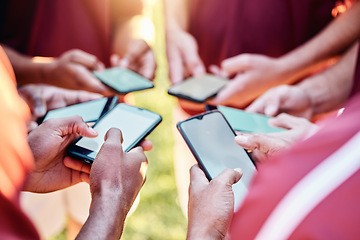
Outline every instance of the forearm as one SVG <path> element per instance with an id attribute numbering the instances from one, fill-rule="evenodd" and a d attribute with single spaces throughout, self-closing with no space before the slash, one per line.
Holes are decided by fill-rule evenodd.
<path id="1" fill-rule="evenodd" d="M 304 76 L 310 72 L 319 64 L 343 53 L 359 39 L 360 35 L 359 18 L 360 20 L 360 3 L 358 0 L 351 9 L 350 9 L 344 14 L 338 17 L 327 26 L 322 32 L 302 46 L 282 56 L 279 60 L 287 68 L 287 72 L 292 75 L 294 79 Z"/>
<path id="2" fill-rule="evenodd" d="M 50 66 L 49 62 L 53 60 L 49 58 L 32 58 L 28 56 L 19 53 L 7 46 L 3 46 L 4 49 L 10 60 L 14 70 L 18 84 L 37 83 L 46 82 L 46 71 Z"/>
<path id="3" fill-rule="evenodd" d="M 314 116 L 318 114 L 328 112 L 334 110 L 343 104 L 349 96 L 353 82 L 353 78 L 357 56 L 358 48 L 358 44 L 354 44 L 337 63 L 323 72 L 316 75 L 300 83 L 299 86 L 301 88 L 307 93 L 310 99 L 312 109 Z"/>
<path id="4" fill-rule="evenodd" d="M 111 190 L 106 191 L 108 192 L 103 192 L 100 196 L 94 197 L 92 202 L 89 216 L 83 227 L 78 235 L 76 239 L 120 239 L 123 231 L 124 223 L 128 209 L 122 205 L 121 193 L 117 193 Z"/>
<path id="5" fill-rule="evenodd" d="M 164 5 L 165 9 L 165 15 L 166 31 L 179 30 L 187 30 L 188 26 L 188 20 L 189 16 L 188 9 L 189 0 L 163 0 Z"/>

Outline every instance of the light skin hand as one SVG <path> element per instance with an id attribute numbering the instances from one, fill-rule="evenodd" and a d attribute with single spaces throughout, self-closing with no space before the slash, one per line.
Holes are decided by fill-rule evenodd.
<path id="1" fill-rule="evenodd" d="M 63 87 L 78 90 L 83 90 L 105 94 L 109 94 L 110 90 L 97 79 L 92 73 L 94 71 L 99 71 L 104 69 L 104 64 L 99 61 L 95 56 L 80 50 L 74 49 L 66 52 L 59 57 L 54 59 L 51 63 L 47 63 L 47 68 L 44 68 L 43 73 L 45 77 L 46 81 L 44 82 Z"/>
<path id="2" fill-rule="evenodd" d="M 92 202 L 89 217 L 76 239 L 119 239 L 122 233 L 125 218 L 136 197 L 145 181 L 145 176 L 147 165 L 147 160 L 142 148 L 138 147 L 127 153 L 123 152 L 122 145 L 122 135 L 120 129 L 110 129 L 105 136 L 105 142 L 94 161 L 91 167 L 90 176 L 90 188 L 92 196 Z"/>
<path id="3" fill-rule="evenodd" d="M 283 67 L 276 58 L 271 58 L 263 55 L 253 54 L 243 54 L 224 60 L 221 65 L 221 69 L 216 71 L 227 77 L 233 77 L 227 86 L 222 89 L 216 96 L 215 101 L 218 104 L 229 104 L 241 107 L 245 106 L 268 89 L 282 83 L 288 83 L 290 80 L 289 76 L 282 69 Z M 215 71 L 212 66 L 212 71 Z"/>
<path id="4" fill-rule="evenodd" d="M 250 106 L 246 108 L 246 111 L 259 113 L 264 114 L 270 116 L 275 116 L 281 113 L 287 113 L 294 116 L 303 117 L 307 119 L 311 119 L 313 117 L 313 113 L 311 104 L 311 100 L 306 91 L 299 87 L 295 85 L 280 85 L 269 90 L 262 95 L 253 102 L 252 102 Z"/>
<path id="5" fill-rule="evenodd" d="M 255 161 L 260 162 L 266 161 L 270 157 L 287 148 L 308 134 L 312 133 L 318 129 L 317 125 L 313 124 L 306 119 L 297 117 L 283 113 L 278 116 L 274 118 L 269 120 L 269 124 L 273 126 L 288 129 L 287 131 L 266 134 L 254 133 L 250 133 L 238 132 L 238 134 L 235 138 L 235 142 L 242 147 L 248 150 L 252 150 L 251 156 Z"/>
<path id="6" fill-rule="evenodd" d="M 188 33 L 180 29 L 175 30 L 168 30 L 166 38 L 167 44 L 167 54 L 169 69 L 169 74 L 171 82 L 175 84 L 180 82 L 187 77 L 192 76 L 200 76 L 206 73 L 206 70 L 202 61 L 198 53 L 198 47 L 195 38 Z"/>
<path id="7" fill-rule="evenodd" d="M 72 117 L 59 119 L 50 119 L 42 124 L 28 135 L 28 139 L 29 145 L 33 153 L 35 161 L 35 167 L 33 172 L 29 174 L 24 187 L 24 191 L 29 191 L 41 193 L 54 191 L 68 187 L 80 182 L 86 181 L 87 177 L 82 171 L 76 171 L 68 168 L 62 163 L 66 154 L 66 148 L 77 136 L 92 137 L 96 137 L 97 133 L 84 122 L 81 117 L 77 116 Z"/>
<path id="8" fill-rule="evenodd" d="M 119 55 L 115 54 L 112 55 L 110 60 L 113 67 L 119 67 L 128 69 L 133 71 L 137 73 L 150 80 L 154 79 L 155 75 L 155 71 L 157 66 L 155 57 L 154 53 L 148 44 L 142 39 L 132 39 L 129 43 L 126 51 L 123 57 L 121 59 Z"/>
<path id="9" fill-rule="evenodd" d="M 18 90 L 19 94 L 25 101 L 29 105 L 32 115 L 32 120 L 35 121 L 39 118 L 45 116 L 47 111 L 79 103 L 85 102 L 102 98 L 103 96 L 99 94 L 95 93 L 91 93 L 86 91 L 82 91 L 70 90 L 52 86 L 43 84 L 28 84 L 21 86 Z"/>
<path id="10" fill-rule="evenodd" d="M 224 239 L 227 235 L 231 222 L 234 211 L 234 194 L 232 190 L 232 185 L 239 181 L 242 175 L 242 171 L 239 169 L 234 170 L 230 169 L 225 170 L 215 178 L 209 182 L 201 169 L 195 164 L 190 171 L 189 203 L 188 220 L 188 229 L 187 238 L 188 240 L 197 239 Z"/>

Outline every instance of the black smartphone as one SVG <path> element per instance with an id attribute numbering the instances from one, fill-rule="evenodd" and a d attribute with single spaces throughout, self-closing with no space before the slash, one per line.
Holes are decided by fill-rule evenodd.
<path id="1" fill-rule="evenodd" d="M 217 176 L 224 170 L 230 168 L 230 169 L 241 168 L 243 172 L 243 176 L 239 182 L 233 185 L 233 189 L 235 198 L 235 210 L 239 207 L 248 190 L 248 186 L 252 177 L 256 171 L 256 168 L 254 163 L 247 152 L 241 147 L 236 144 L 234 138 L 236 135 L 228 122 L 221 112 L 214 110 L 192 117 L 177 124 L 177 128 L 200 166 L 209 180 L 210 181 Z"/>
<path id="2" fill-rule="evenodd" d="M 151 111 L 122 103 L 120 103 L 100 119 L 93 127 L 99 134 L 96 138 L 90 138 L 80 137 L 72 143 L 71 143 L 67 149 L 68 156 L 84 161 L 88 163 L 92 163 L 104 142 L 104 136 L 109 129 L 113 127 L 118 128 L 122 131 L 123 139 L 122 147 L 125 152 L 129 151 L 138 144 L 162 121 L 162 117 L 158 114 Z"/>
<path id="3" fill-rule="evenodd" d="M 168 89 L 168 94 L 181 98 L 200 103 L 204 102 L 210 98 L 215 96 L 229 81 L 229 80 L 214 75 L 206 74 L 200 77 L 193 77 L 186 79 L 180 83 L 174 85 Z"/>
<path id="4" fill-rule="evenodd" d="M 104 115 L 116 105 L 119 99 L 115 96 L 111 97 L 103 98 L 91 101 L 81 103 L 49 111 L 47 113 L 41 121 L 42 122 L 54 118 L 62 118 L 77 115 L 81 116 L 85 122 L 95 122 Z"/>
<path id="5" fill-rule="evenodd" d="M 249 132 L 258 133 L 271 133 L 284 131 L 287 129 L 276 127 L 271 126 L 268 122 L 271 117 L 266 116 L 262 114 L 254 113 L 247 112 L 239 109 L 219 105 L 219 106 L 206 105 L 206 110 L 210 111 L 211 110 L 218 110 L 223 114 L 230 124 L 235 131 Z"/>
<path id="6" fill-rule="evenodd" d="M 125 94 L 131 92 L 143 90 L 153 88 L 155 84 L 149 80 L 130 70 L 125 69 L 117 67 L 112 67 L 114 68 L 109 68 L 102 71 L 96 71 L 92 73 L 103 83 L 112 89 L 122 94 Z"/>

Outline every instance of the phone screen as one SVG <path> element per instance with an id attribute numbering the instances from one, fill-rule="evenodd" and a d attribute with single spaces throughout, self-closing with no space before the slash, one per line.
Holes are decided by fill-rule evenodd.
<path id="1" fill-rule="evenodd" d="M 169 94 L 182 98 L 200 103 L 205 101 L 209 98 L 215 96 L 219 90 L 223 88 L 228 82 L 228 80 L 209 74 L 207 74 L 201 77 L 193 77 L 186 79 L 182 82 L 171 87 L 168 91 Z"/>
<path id="2" fill-rule="evenodd" d="M 276 127 L 269 125 L 268 120 L 272 118 L 262 114 L 254 113 L 247 112 L 239 109 L 218 105 L 217 107 L 213 106 L 207 106 L 207 109 L 217 109 L 222 112 L 230 124 L 233 129 L 237 131 L 249 132 L 258 133 L 271 133 L 284 131 L 287 129 Z"/>
<path id="3" fill-rule="evenodd" d="M 120 93 L 127 93 L 147 89 L 154 87 L 153 83 L 149 80 L 141 76 L 136 73 L 129 70 L 117 67 L 109 68 L 102 71 L 95 71 L 94 74 L 100 81 L 111 88 Z"/>
<path id="4" fill-rule="evenodd" d="M 95 158 L 101 147 L 104 142 L 104 137 L 107 131 L 111 128 L 118 128 L 122 131 L 123 139 L 122 147 L 125 152 L 129 151 L 134 147 L 143 139 L 160 123 L 162 119 L 160 115 L 156 113 L 122 103 L 120 103 L 112 110 L 98 121 L 94 127 L 94 129 L 100 134 L 95 138 L 81 138 L 71 145 L 68 151 L 71 155 L 78 158 L 90 160 L 91 163 Z"/>
<path id="5" fill-rule="evenodd" d="M 43 121 L 50 119 L 57 118 L 61 118 L 79 115 L 82 117 L 85 122 L 94 122 L 96 121 L 109 110 L 110 110 L 117 104 L 118 98 L 114 96 L 115 97 L 104 98 L 77 104 L 61 108 L 52 110 L 47 113 L 44 118 Z"/>
<path id="6" fill-rule="evenodd" d="M 212 111 L 199 115 L 178 123 L 178 128 L 183 137 L 199 164 L 201 166 L 208 178 L 210 180 L 219 175 L 224 170 L 228 168 L 232 169 L 239 168 L 243 169 L 243 176 L 239 182 L 233 185 L 233 189 L 235 197 L 235 210 L 239 207 L 244 197 L 248 190 L 248 186 L 256 169 L 254 164 L 246 151 L 241 147 L 236 144 L 234 139 L 235 134 L 222 114 L 218 111 Z"/>

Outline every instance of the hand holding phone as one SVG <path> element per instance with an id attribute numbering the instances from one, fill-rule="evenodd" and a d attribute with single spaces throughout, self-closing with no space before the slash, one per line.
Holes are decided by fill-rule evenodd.
<path id="1" fill-rule="evenodd" d="M 233 189 L 235 197 L 235 210 L 239 207 L 248 190 L 247 189 L 253 175 L 256 171 L 255 165 L 246 151 L 235 143 L 234 139 L 236 135 L 223 115 L 218 111 L 210 111 L 190 118 L 177 124 L 178 129 L 193 154 L 199 165 L 203 170 L 210 181 L 224 170 L 228 168 L 234 169 L 241 168 L 243 172 L 243 176 L 239 182 L 233 185 Z"/>
<path id="2" fill-rule="evenodd" d="M 206 74 L 200 77 L 192 77 L 185 80 L 169 88 L 168 93 L 171 95 L 181 98 L 200 103 L 204 102 L 208 99 L 215 96 L 229 81 L 229 80 L 214 75 Z"/>
<path id="3" fill-rule="evenodd" d="M 117 128 L 121 130 L 124 139 L 122 146 L 125 153 L 129 151 L 138 144 L 160 123 L 162 119 L 160 115 L 153 112 L 123 103 L 120 103 L 97 122 L 93 128 L 98 132 L 98 136 L 95 138 L 79 138 L 69 145 L 67 151 L 70 156 L 84 161 L 88 163 L 92 163 L 104 142 L 104 137 L 107 131 L 111 128 Z"/>
<path id="4" fill-rule="evenodd" d="M 112 67 L 114 68 L 109 68 L 102 71 L 94 71 L 94 75 L 103 83 L 114 90 L 122 94 L 128 93 L 130 92 L 143 90 L 155 87 L 154 86 L 153 83 L 149 80 L 130 70 L 125 69 L 117 67 Z"/>

